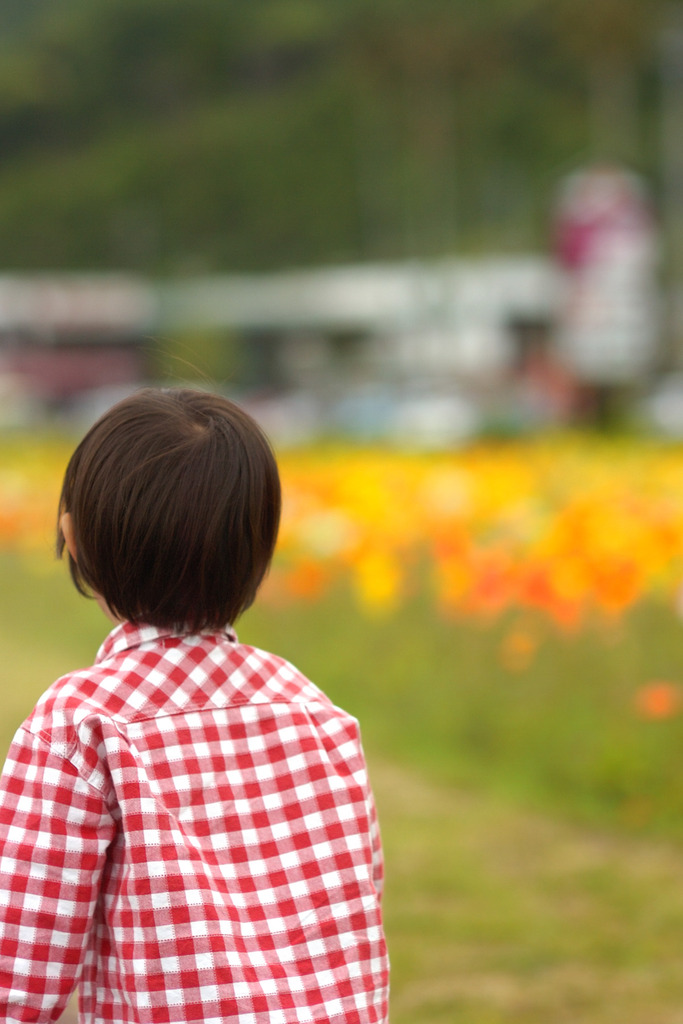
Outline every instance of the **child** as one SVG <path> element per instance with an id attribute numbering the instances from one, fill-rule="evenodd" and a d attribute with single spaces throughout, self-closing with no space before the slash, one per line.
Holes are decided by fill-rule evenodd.
<path id="1" fill-rule="evenodd" d="M 222 397 L 188 390 L 145 390 L 119 403 L 91 428 L 68 462 L 60 503 L 58 552 L 67 549 L 71 574 L 79 591 L 92 594 L 115 624 L 91 667 L 65 676 L 48 689 L 13 741 L 0 782 L 0 1020 L 11 1022 L 55 1022 L 78 985 L 80 1021 L 95 1024 L 378 1024 L 387 1020 L 388 967 L 380 913 L 382 861 L 375 813 L 356 722 L 283 659 L 239 643 L 231 626 L 252 601 L 272 558 L 279 521 L 280 491 L 275 459 L 261 431 L 246 413 Z"/>

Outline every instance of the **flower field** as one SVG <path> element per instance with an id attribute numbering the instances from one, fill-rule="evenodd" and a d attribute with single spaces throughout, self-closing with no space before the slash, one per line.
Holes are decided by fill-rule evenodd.
<path id="1" fill-rule="evenodd" d="M 284 513 L 277 559 L 265 591 L 272 599 L 315 598 L 339 581 L 350 584 L 362 609 L 375 614 L 391 611 L 418 591 L 425 592 L 441 615 L 488 620 L 509 609 L 534 609 L 564 630 L 576 630 L 596 614 L 615 618 L 649 595 L 674 601 L 683 576 L 683 449 L 640 441 L 558 438 L 496 445 L 484 443 L 451 453 L 420 455 L 383 450 L 319 449 L 283 453 L 280 457 L 284 490 Z M 36 565 L 46 560 L 52 544 L 56 502 L 63 470 L 72 445 L 61 439 L 8 438 L 0 449 L 0 549 L 25 552 Z M 510 655 L 524 658 L 523 640 L 511 641 Z"/>
<path id="2" fill-rule="evenodd" d="M 508 608 L 537 608 L 563 628 L 578 628 L 593 611 L 616 617 L 647 595 L 674 596 L 683 574 L 683 452 L 633 442 L 609 443 L 569 439 L 496 446 L 482 445 L 447 455 L 415 456 L 384 452 L 331 452 L 296 455 L 283 460 L 286 502 L 279 561 L 282 586 L 301 596 L 314 593 L 339 576 L 351 579 L 360 603 L 371 612 L 391 609 L 417 587 L 426 585 L 438 609 L 445 614 L 488 618 Z"/>

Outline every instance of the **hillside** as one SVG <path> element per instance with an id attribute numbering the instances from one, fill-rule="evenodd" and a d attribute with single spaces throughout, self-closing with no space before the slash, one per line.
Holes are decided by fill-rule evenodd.
<path id="1" fill-rule="evenodd" d="M 546 246 L 550 211 L 559 177 L 588 159 L 623 158 L 657 185 L 657 46 L 665 0 L 486 0 L 427 0 L 418 6 L 405 0 L 223 0 L 60 0 L 6 0 L 0 11 L 0 241 L 3 269 L 121 267 L 153 273 L 178 273 L 220 269 L 258 269 L 362 259 L 390 259 L 489 249 L 512 251 Z"/>

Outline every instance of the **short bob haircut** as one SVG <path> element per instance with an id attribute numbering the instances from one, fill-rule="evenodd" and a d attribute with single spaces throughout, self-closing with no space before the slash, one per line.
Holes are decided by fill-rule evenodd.
<path id="1" fill-rule="evenodd" d="M 68 511 L 72 521 L 77 560 L 69 555 L 70 574 L 82 595 L 98 594 L 117 617 L 134 623 L 194 632 L 228 627 L 252 603 L 272 559 L 278 531 L 281 502 L 280 482 L 273 452 L 261 428 L 243 409 L 221 396 L 191 389 L 142 389 L 109 409 L 91 428 L 76 449 L 67 466 L 59 504 L 59 520 Z M 64 553 L 65 537 L 58 527 L 57 556 Z"/>

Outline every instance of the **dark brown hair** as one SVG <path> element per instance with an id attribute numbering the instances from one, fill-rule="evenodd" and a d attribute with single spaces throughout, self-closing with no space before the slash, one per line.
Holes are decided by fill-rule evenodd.
<path id="1" fill-rule="evenodd" d="M 271 561 L 280 518 L 280 485 L 276 462 L 268 441 L 256 422 L 240 407 L 219 395 L 186 389 L 147 389 L 141 390 L 112 407 L 92 427 L 75 450 L 67 467 L 59 504 L 59 516 L 68 511 L 72 519 L 77 561 L 69 555 L 70 573 L 80 593 L 98 593 L 119 618 L 160 627 L 199 629 L 222 628 L 233 622 L 251 604 Z M 66 540 L 58 528 L 57 551 L 61 558 Z"/>

